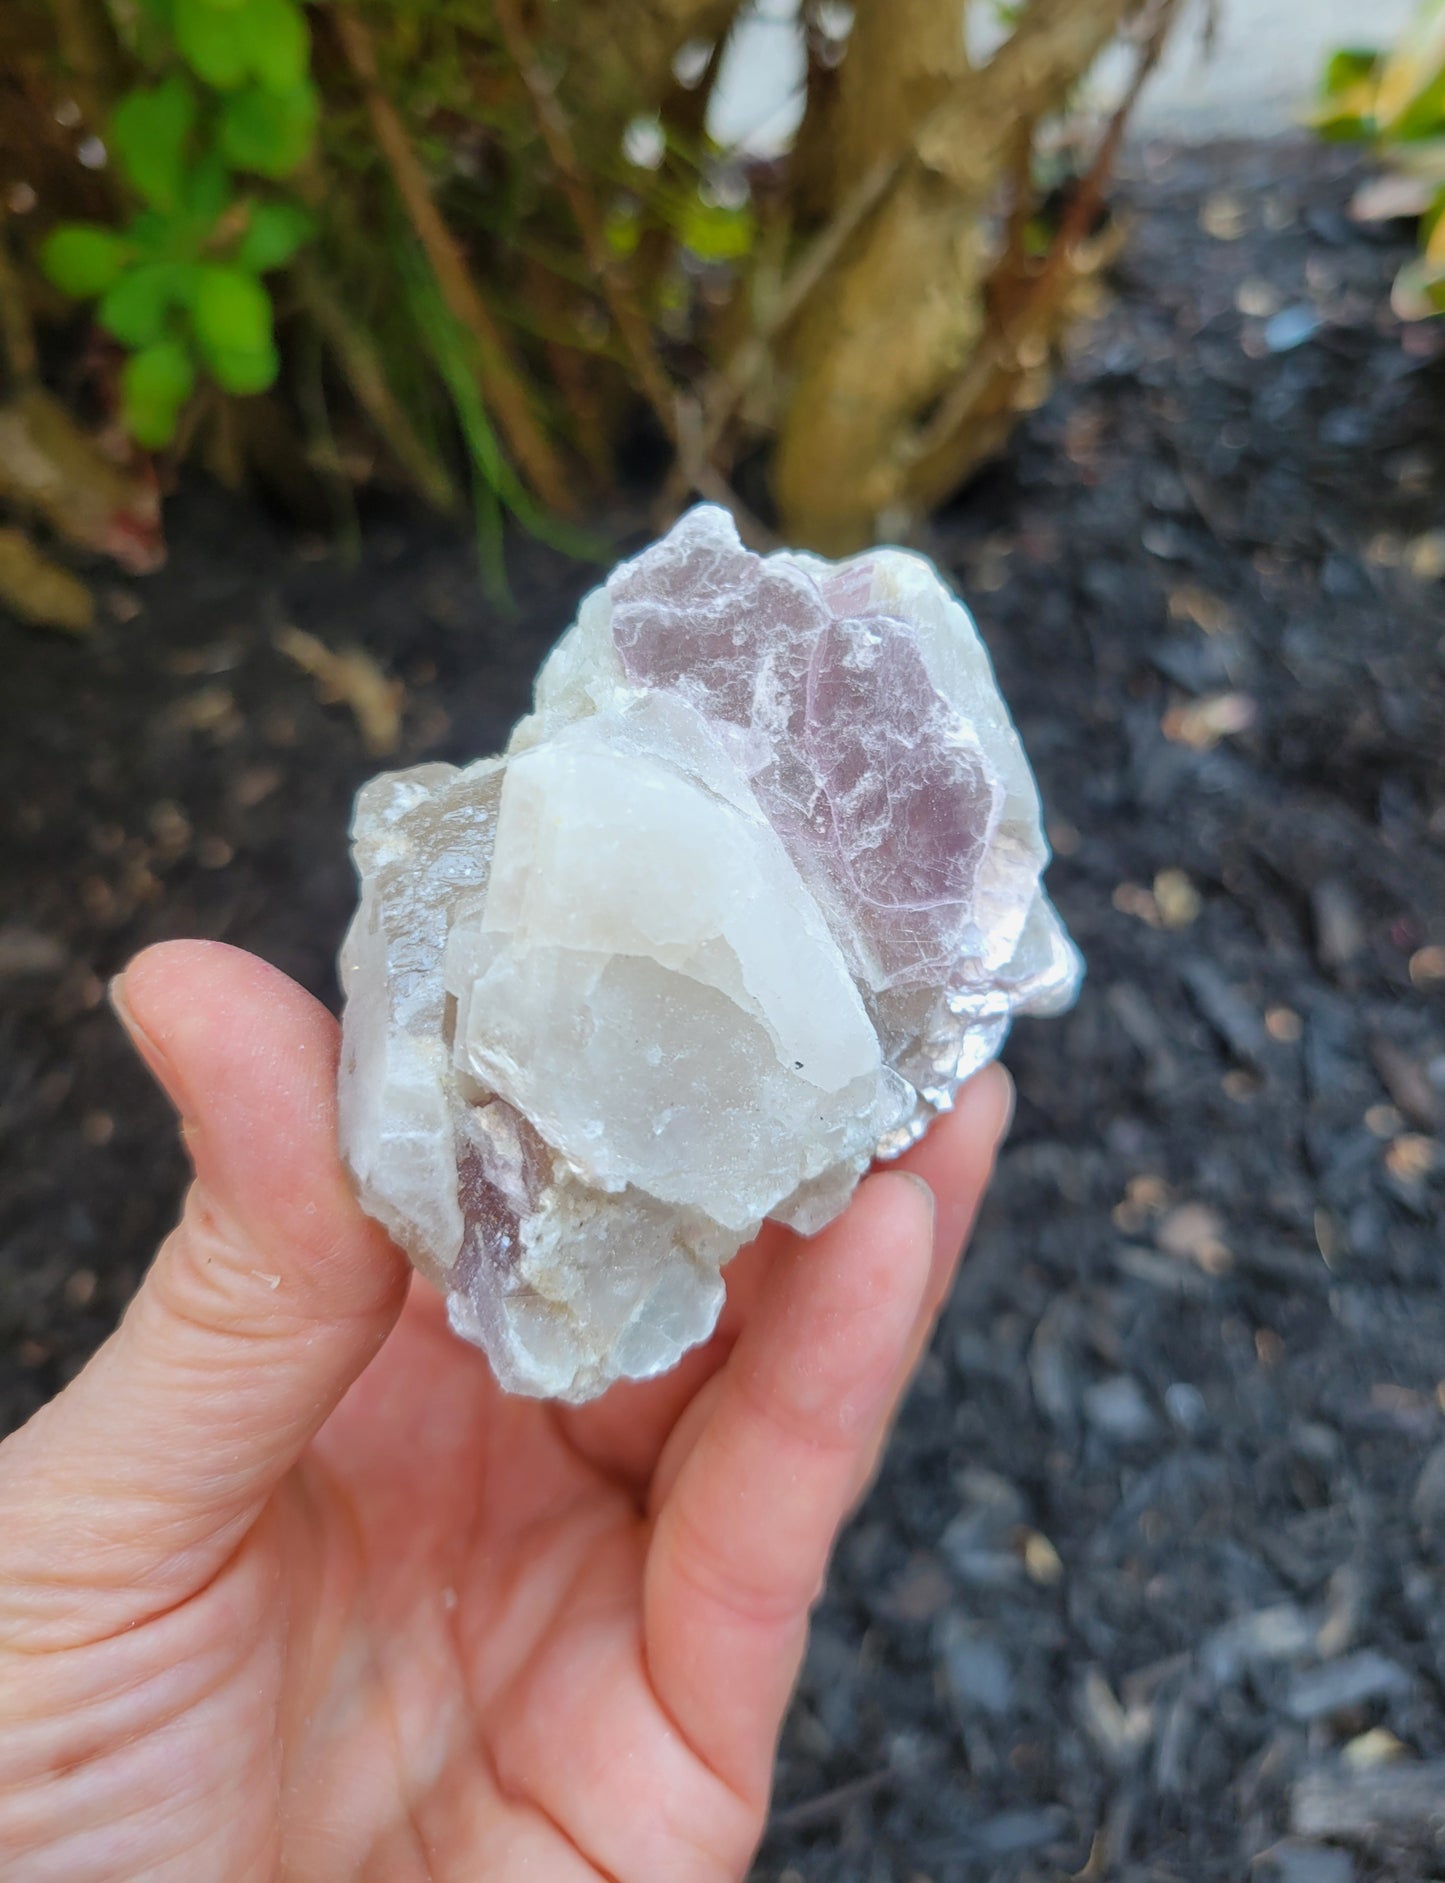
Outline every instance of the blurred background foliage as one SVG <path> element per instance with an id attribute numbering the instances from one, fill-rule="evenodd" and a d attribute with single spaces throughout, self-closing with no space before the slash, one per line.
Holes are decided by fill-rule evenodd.
<path id="1" fill-rule="evenodd" d="M 906 529 L 1001 445 L 1016 415 L 1042 399 L 1061 335 L 1089 302 L 1114 242 L 1105 189 L 1127 116 L 1184 0 L 801 0 L 795 28 L 807 55 L 802 118 L 786 149 L 758 156 L 709 136 L 709 109 L 743 0 L 208 0 L 7 0 L 0 12 L 0 506 L 0 590 L 32 617 L 83 627 L 86 592 L 48 553 L 57 541 L 146 569 L 160 557 L 159 496 L 194 462 L 232 486 L 254 480 L 307 520 L 345 518 L 355 485 L 405 486 L 443 512 L 471 506 L 494 569 L 503 512 L 564 537 L 617 477 L 619 456 L 658 467 L 662 511 L 702 494 L 728 504 L 755 541 L 770 531 L 836 553 Z M 1098 56 L 1122 38 L 1133 47 L 1134 80 L 1109 123 L 1072 128 L 1067 109 Z"/>
<path id="2" fill-rule="evenodd" d="M 1419 319 L 1445 310 L 1445 0 L 1424 0 L 1408 30 L 1393 49 L 1344 48 L 1334 53 L 1326 68 L 1312 122 L 1328 138 L 1366 142 L 1386 160 L 1388 172 L 1360 192 L 1355 210 L 1363 219 L 1380 220 L 1414 216 L 1421 220 L 1421 253 L 1397 277 L 1393 298 L 1395 312 L 1405 320 Z"/>

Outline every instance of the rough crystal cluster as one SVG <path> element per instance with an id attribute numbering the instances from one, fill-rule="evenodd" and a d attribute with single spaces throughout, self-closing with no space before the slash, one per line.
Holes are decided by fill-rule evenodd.
<path id="1" fill-rule="evenodd" d="M 767 1217 L 811 1234 L 841 1211 L 870 1159 L 901 1152 L 1000 1045 L 1013 1013 L 1059 1011 L 1075 994 L 1080 961 L 1039 886 L 1046 853 L 1033 779 L 972 620 L 925 560 L 885 549 L 836 565 L 796 553 L 760 558 L 744 550 L 725 511 L 703 506 L 593 592 L 541 671 L 534 706 L 502 756 L 462 768 L 433 763 L 376 778 L 359 794 L 353 835 L 362 899 L 341 957 L 347 999 L 340 1093 L 342 1146 L 363 1203 L 446 1295 L 453 1327 L 485 1350 L 505 1388 L 575 1401 L 664 1370 L 713 1329 L 723 1297 L 722 1267 Z"/>

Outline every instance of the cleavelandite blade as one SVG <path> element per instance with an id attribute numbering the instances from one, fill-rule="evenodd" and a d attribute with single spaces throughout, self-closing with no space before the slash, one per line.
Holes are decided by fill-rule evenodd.
<path id="1" fill-rule="evenodd" d="M 360 792 L 352 833 L 362 897 L 340 959 L 347 1000 L 340 1085 L 342 1149 L 363 1203 L 446 1295 L 453 1328 L 483 1348 L 506 1389 L 576 1401 L 665 1370 L 713 1329 L 724 1296 L 720 1270 L 769 1217 L 811 1234 L 841 1212 L 871 1158 L 901 1152 L 1000 1045 L 1015 1012 L 1059 1012 L 1076 994 L 1082 965 L 1040 887 L 1047 854 L 1033 779 L 971 618 L 925 560 L 877 549 L 838 566 L 789 552 L 762 559 L 744 550 L 725 511 L 701 506 L 592 593 L 540 672 L 534 705 L 500 758 L 382 775 Z"/>

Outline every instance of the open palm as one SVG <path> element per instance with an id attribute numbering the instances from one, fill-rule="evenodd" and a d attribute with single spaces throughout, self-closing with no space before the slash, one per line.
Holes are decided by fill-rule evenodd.
<path id="1" fill-rule="evenodd" d="M 718 1335 L 668 1376 L 572 1410 L 501 1395 L 482 1357 L 450 1335 L 438 1300 L 355 1205 L 334 1149 L 335 1022 L 307 995 L 257 960 L 215 943 L 153 948 L 128 970 L 117 1004 L 140 1050 L 177 1105 L 197 1174 L 183 1215 L 118 1331 L 71 1386 L 0 1449 L 0 1874 L 14 1882 L 414 1879 L 716 1883 L 743 1875 L 764 1821 L 775 1740 L 835 1531 L 867 1478 L 951 1274 L 1007 1115 L 1007 1080 L 985 1073 L 902 1169 L 867 1179 L 845 1217 L 808 1244 L 771 1229 L 729 1269 L 729 1301 Z"/>

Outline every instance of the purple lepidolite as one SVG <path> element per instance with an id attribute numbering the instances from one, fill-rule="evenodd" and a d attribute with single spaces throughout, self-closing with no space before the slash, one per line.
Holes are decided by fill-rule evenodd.
<path id="1" fill-rule="evenodd" d="M 359 794 L 353 834 L 362 899 L 341 956 L 347 1000 L 340 1089 L 342 1148 L 364 1204 L 445 1294 L 455 1330 L 483 1347 L 507 1389 L 575 1400 L 666 1369 L 712 1330 L 724 1295 L 720 1269 L 768 1217 L 810 1234 L 840 1212 L 872 1157 L 899 1153 L 1000 1045 L 1014 1013 L 1060 1011 L 1077 990 L 1081 963 L 1040 887 L 1047 855 L 1032 776 L 971 618 L 924 559 L 880 549 L 836 566 L 802 554 L 751 555 L 723 511 L 702 506 L 591 594 L 539 674 L 534 705 L 502 755 L 461 769 L 435 763 L 376 778 Z"/>

